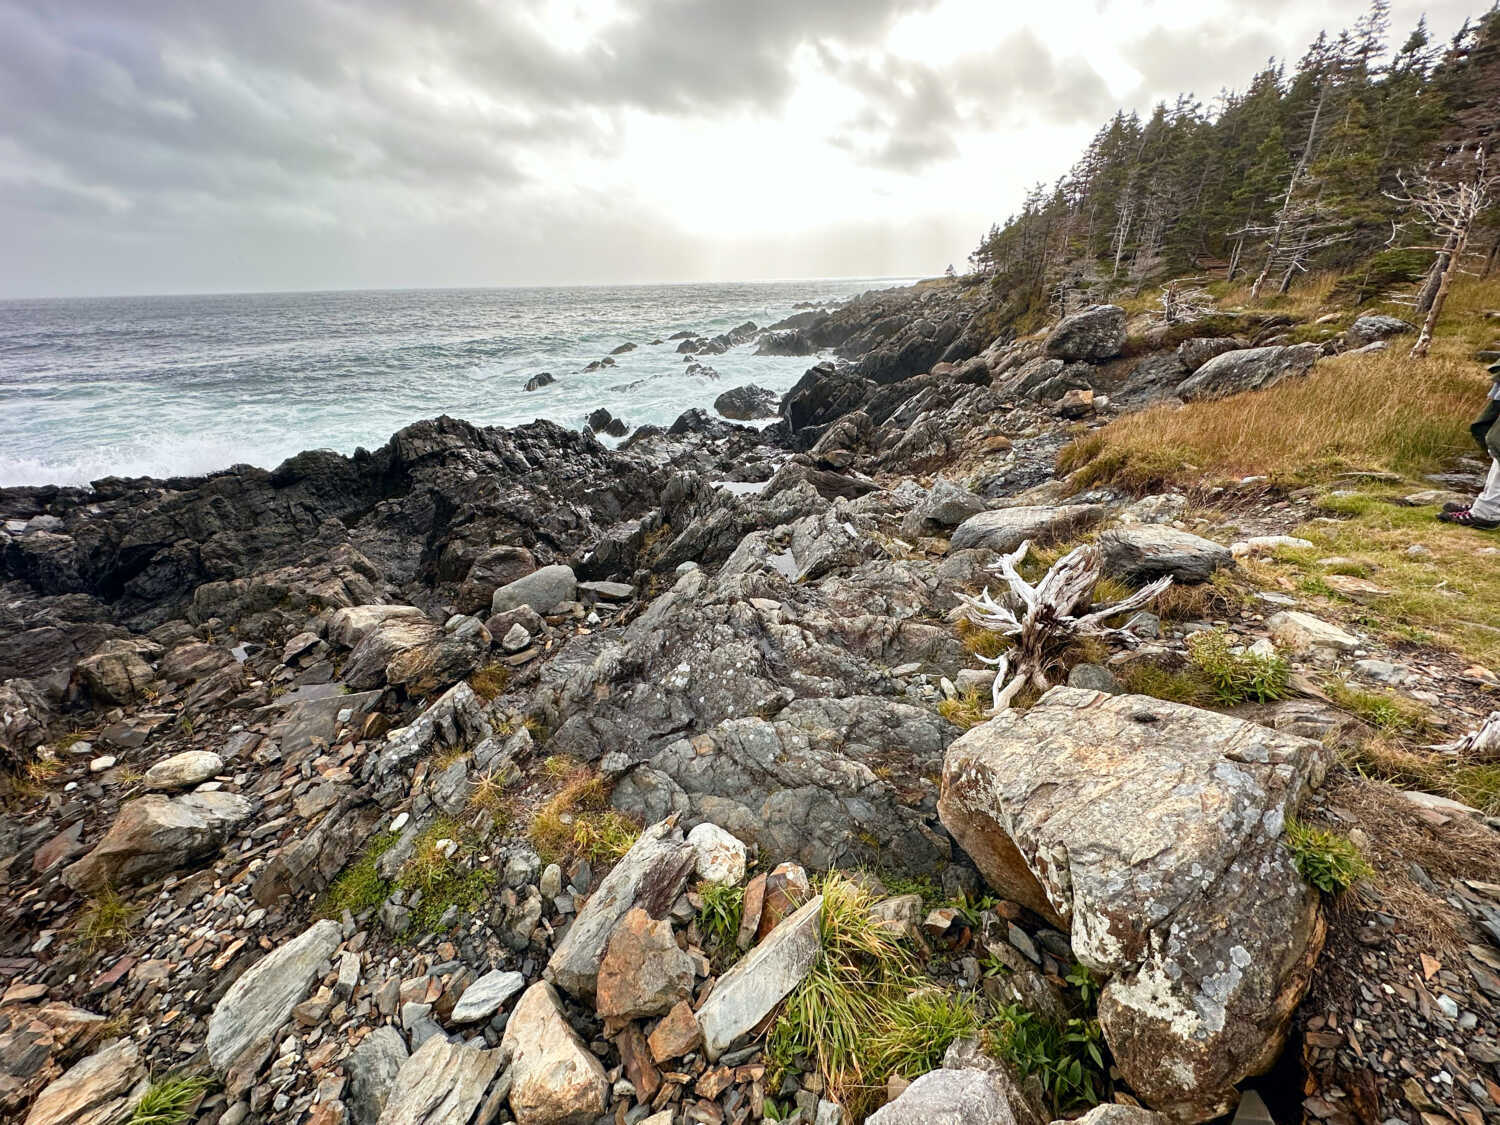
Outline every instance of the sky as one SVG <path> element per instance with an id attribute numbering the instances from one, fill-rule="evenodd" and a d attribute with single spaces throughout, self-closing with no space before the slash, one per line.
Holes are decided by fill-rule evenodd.
<path id="1" fill-rule="evenodd" d="M 1013 211 L 1031 183 L 1055 180 L 1117 107 L 1142 111 L 1187 89 L 1209 104 L 1222 87 L 1242 88 L 1271 55 L 1295 60 L 1319 29 L 1352 25 L 1364 3 L 1219 0 L 1045 0 L 474 0 L 0 0 L 0 297 L 930 275 L 962 262 L 987 227 Z M 1392 38 L 1399 43 L 1424 10 L 1436 35 L 1447 36 L 1485 0 L 1438 0 L 1426 5 L 1393 3 Z"/>

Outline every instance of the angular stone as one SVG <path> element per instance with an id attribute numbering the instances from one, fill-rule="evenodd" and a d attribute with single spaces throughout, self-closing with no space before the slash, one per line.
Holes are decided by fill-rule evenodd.
<path id="1" fill-rule="evenodd" d="M 961 523 L 950 538 L 950 551 L 982 547 L 1001 553 L 1013 551 L 1025 540 L 1037 543 L 1066 539 L 1100 522 L 1108 511 L 1103 505 L 1079 504 L 1061 506 L 1022 506 L 982 512 Z"/>
<path id="2" fill-rule="evenodd" d="M 691 996 L 695 975 L 695 965 L 692 957 L 677 947 L 670 921 L 653 919 L 639 907 L 629 911 L 614 928 L 601 963 L 596 986 L 596 1012 L 606 1019 L 634 1019 L 658 1015 Z"/>
<path id="3" fill-rule="evenodd" d="M 427 620 L 427 615 L 415 606 L 377 604 L 352 606 L 336 610 L 329 619 L 328 638 L 333 644 L 352 649 L 372 630 L 384 622 L 398 619 L 417 620 Z"/>
<path id="4" fill-rule="evenodd" d="M 684 1001 L 675 1005 L 658 1023 L 648 1038 L 648 1045 L 654 1060 L 658 1063 L 664 1063 L 692 1052 L 702 1045 L 702 1030 L 690 1004 Z"/>
<path id="5" fill-rule="evenodd" d="M 133 1041 L 121 1039 L 77 1063 L 50 1084 L 36 1097 L 24 1125 L 118 1125 L 126 1119 L 148 1085 L 146 1071 Z"/>
<path id="6" fill-rule="evenodd" d="M 901 528 L 902 534 L 911 537 L 939 534 L 986 510 L 987 506 L 982 498 L 971 491 L 940 477 L 925 496 L 904 517 Z"/>
<path id="7" fill-rule="evenodd" d="M 694 827 L 687 835 L 687 841 L 695 849 L 697 878 L 707 882 L 735 886 L 742 882 L 746 872 L 747 848 L 738 838 L 711 822 L 704 822 Z"/>
<path id="8" fill-rule="evenodd" d="M 143 780 L 144 788 L 169 791 L 189 788 L 208 780 L 223 770 L 224 762 L 221 756 L 211 751 L 193 750 L 173 755 L 154 764 L 146 770 Z"/>
<path id="9" fill-rule="evenodd" d="M 504 1063 L 506 1050 L 488 1050 L 450 1042 L 441 1035 L 432 1035 L 400 1066 L 378 1125 L 452 1125 L 469 1122 L 483 1101 L 487 1090 Z"/>
<path id="10" fill-rule="evenodd" d="M 78 891 L 94 891 L 106 885 L 118 888 L 142 883 L 203 859 L 218 851 L 233 829 L 249 817 L 253 807 L 245 797 L 224 792 L 208 792 L 171 798 L 153 793 L 124 804 L 105 837 L 88 854 L 63 871 L 63 881 Z"/>
<path id="11" fill-rule="evenodd" d="M 593 999 L 606 944 L 620 919 L 634 907 L 640 906 L 652 917 L 664 917 L 675 901 L 695 863 L 697 853 L 684 841 L 675 815 L 648 827 L 588 900 L 548 962 L 547 974 L 558 986 L 579 999 Z"/>
<path id="12" fill-rule="evenodd" d="M 135 642 L 124 640 L 107 641 L 101 650 L 79 661 L 75 672 L 92 698 L 98 703 L 105 705 L 126 705 L 135 701 L 154 678 L 151 667 L 137 650 Z"/>
<path id="13" fill-rule="evenodd" d="M 866 1125 L 1039 1125 L 1039 1120 L 1028 1100 L 1013 1080 L 1002 1070 L 954 1069 L 943 1067 L 918 1077 L 897 1098 L 868 1117 Z"/>
<path id="14" fill-rule="evenodd" d="M 525 976 L 515 971 L 492 970 L 477 979 L 465 989 L 451 1013 L 450 1021 L 458 1025 L 492 1018 L 509 999 L 525 987 Z"/>
<path id="15" fill-rule="evenodd" d="M 1180 583 L 1195 584 L 1207 581 L 1216 570 L 1234 565 L 1230 548 L 1205 538 L 1173 528 L 1158 526 L 1143 526 L 1105 531 L 1098 539 L 1101 562 L 1105 572 L 1137 587 L 1167 575 Z"/>
<path id="16" fill-rule="evenodd" d="M 1267 620 L 1267 626 L 1273 639 L 1279 644 L 1297 654 L 1308 654 L 1320 649 L 1341 652 L 1351 652 L 1362 644 L 1358 638 L 1327 622 L 1301 611 L 1288 610 L 1277 613 Z"/>
<path id="17" fill-rule="evenodd" d="M 387 1025 L 378 1027 L 363 1039 L 346 1060 L 344 1066 L 348 1079 L 348 1090 L 344 1098 L 354 1125 L 377 1125 L 400 1069 L 409 1054 L 405 1041 L 396 1029 Z"/>
<path id="18" fill-rule="evenodd" d="M 569 566 L 553 563 L 496 589 L 491 599 L 491 613 L 498 614 L 525 604 L 539 614 L 549 613 L 557 604 L 575 599 L 577 583 L 575 574 Z"/>
<path id="19" fill-rule="evenodd" d="M 1146 1103 L 1180 1121 L 1202 1121 L 1233 1108 L 1236 1083 L 1271 1066 L 1280 1050 L 1290 1017 L 1305 990 L 1324 931 L 1316 894 L 1300 877 L 1282 838 L 1284 823 L 1330 764 L 1330 751 L 1321 744 L 1223 715 L 1140 696 L 1112 696 L 1054 687 L 1026 714 L 1004 713 L 959 739 L 947 752 L 939 810 L 941 819 L 995 889 L 1070 932 L 1078 960 L 1108 978 L 1100 1003 L 1100 1022 L 1126 1082 Z"/>
<path id="20" fill-rule="evenodd" d="M 803 980 L 812 967 L 820 951 L 819 920 L 823 900 L 820 894 L 788 917 L 718 980 L 697 1016 L 703 1032 L 705 1054 L 713 1062 L 740 1037 L 752 1029 Z"/>
<path id="21" fill-rule="evenodd" d="M 295 938 L 269 952 L 239 977 L 219 1001 L 209 1019 L 205 1046 L 210 1063 L 217 1072 L 226 1075 L 226 1086 L 239 1091 L 250 1085 L 296 1005 L 304 999 L 322 973 L 343 937 L 338 922 L 323 919 Z"/>
<path id="22" fill-rule="evenodd" d="M 519 1125 L 558 1125 L 562 1123 L 586 1124 L 603 1112 L 610 1090 L 602 1065 L 587 1049 L 563 1017 L 555 990 L 545 982 L 536 982 L 521 997 L 507 1024 L 501 1047 L 512 1055 L 511 1109 Z"/>

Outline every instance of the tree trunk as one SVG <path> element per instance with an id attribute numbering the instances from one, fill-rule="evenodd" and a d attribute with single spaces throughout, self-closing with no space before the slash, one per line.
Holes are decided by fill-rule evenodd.
<path id="1" fill-rule="evenodd" d="M 1443 250 L 1439 252 L 1416 297 L 1416 311 L 1424 314 L 1430 311 L 1440 282 L 1452 257 L 1452 253 L 1457 235 L 1450 232 Z"/>
<path id="2" fill-rule="evenodd" d="M 1465 228 L 1455 232 L 1453 249 L 1441 274 L 1431 307 L 1423 323 L 1419 336 L 1410 353 L 1410 358 L 1417 359 L 1426 357 L 1447 296 L 1465 250 L 1469 231 Z"/>

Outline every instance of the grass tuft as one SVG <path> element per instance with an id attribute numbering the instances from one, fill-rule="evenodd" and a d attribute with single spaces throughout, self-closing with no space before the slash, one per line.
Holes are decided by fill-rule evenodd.
<path id="1" fill-rule="evenodd" d="M 214 1087 L 215 1081 L 211 1077 L 176 1075 L 152 1083 L 134 1109 L 126 1125 L 181 1125 L 188 1120 L 190 1112 L 205 1093 Z"/>
<path id="2" fill-rule="evenodd" d="M 743 915 L 745 887 L 736 885 L 705 882 L 699 884 L 697 892 L 703 903 L 697 914 L 696 923 L 705 950 L 713 960 L 718 971 L 726 970 L 739 956 L 738 935 Z"/>
<path id="3" fill-rule="evenodd" d="M 544 760 L 543 772 L 549 776 L 565 779 L 561 789 L 534 814 L 528 834 L 539 855 L 546 862 L 562 862 L 581 857 L 596 863 L 611 863 L 622 857 L 640 836 L 640 824 L 609 806 L 610 787 L 603 777 L 567 758 L 554 757 Z"/>
<path id="4" fill-rule="evenodd" d="M 501 662 L 490 662 L 470 676 L 468 681 L 471 688 L 478 697 L 487 703 L 492 701 L 506 690 L 510 677 L 510 669 Z"/>
<path id="5" fill-rule="evenodd" d="M 1309 825 L 1296 820 L 1288 820 L 1286 827 L 1286 839 L 1298 870 L 1304 879 L 1325 895 L 1335 896 L 1345 891 L 1358 880 L 1373 875 L 1373 871 L 1351 840 L 1329 829 Z"/>
<path id="6" fill-rule="evenodd" d="M 956 697 L 943 699 L 937 705 L 937 712 L 949 722 L 963 730 L 968 730 L 987 720 L 991 701 L 984 693 L 977 689 L 970 689 Z"/>
<path id="7" fill-rule="evenodd" d="M 337 919 L 346 908 L 355 917 L 380 905 L 391 893 L 392 888 L 389 882 L 381 877 L 378 870 L 378 860 L 399 838 L 399 833 L 387 832 L 374 838 L 357 860 L 347 866 L 328 888 L 314 911 L 319 917 Z"/>
<path id="8" fill-rule="evenodd" d="M 129 938 L 140 911 L 107 886 L 91 899 L 80 916 L 78 926 L 79 938 L 91 953 L 120 946 Z"/>
<path id="9" fill-rule="evenodd" d="M 1337 705 L 1383 733 L 1404 736 L 1414 736 L 1426 732 L 1430 726 L 1430 714 L 1423 705 L 1390 692 L 1371 691 L 1356 687 L 1344 681 L 1334 681 L 1324 686 L 1328 697 Z"/>
<path id="10" fill-rule="evenodd" d="M 1171 702 L 1201 707 L 1215 701 L 1214 689 L 1196 669 L 1172 670 L 1151 661 L 1140 660 L 1129 663 L 1118 674 L 1119 680 L 1128 693 L 1148 696 Z"/>
<path id="11" fill-rule="evenodd" d="M 1261 655 L 1245 650 L 1236 651 L 1227 634 L 1219 629 L 1195 634 L 1188 639 L 1189 660 L 1211 687 L 1217 700 L 1228 706 L 1251 700 L 1266 702 L 1284 698 L 1287 693 L 1290 670 L 1287 660 L 1279 655 Z"/>

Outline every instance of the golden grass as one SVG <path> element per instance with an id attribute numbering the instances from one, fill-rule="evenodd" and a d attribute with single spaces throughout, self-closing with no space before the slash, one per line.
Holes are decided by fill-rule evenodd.
<path id="1" fill-rule="evenodd" d="M 510 676 L 510 669 L 501 662 L 490 662 L 469 677 L 469 685 L 478 697 L 487 703 L 492 701 L 506 690 Z"/>
<path id="2" fill-rule="evenodd" d="M 582 856 L 596 863 L 612 863 L 628 851 L 640 834 L 640 824 L 609 806 L 610 786 L 602 776 L 559 755 L 544 761 L 544 772 L 564 779 L 562 786 L 534 815 L 527 833 L 543 861 L 560 863 Z"/>

